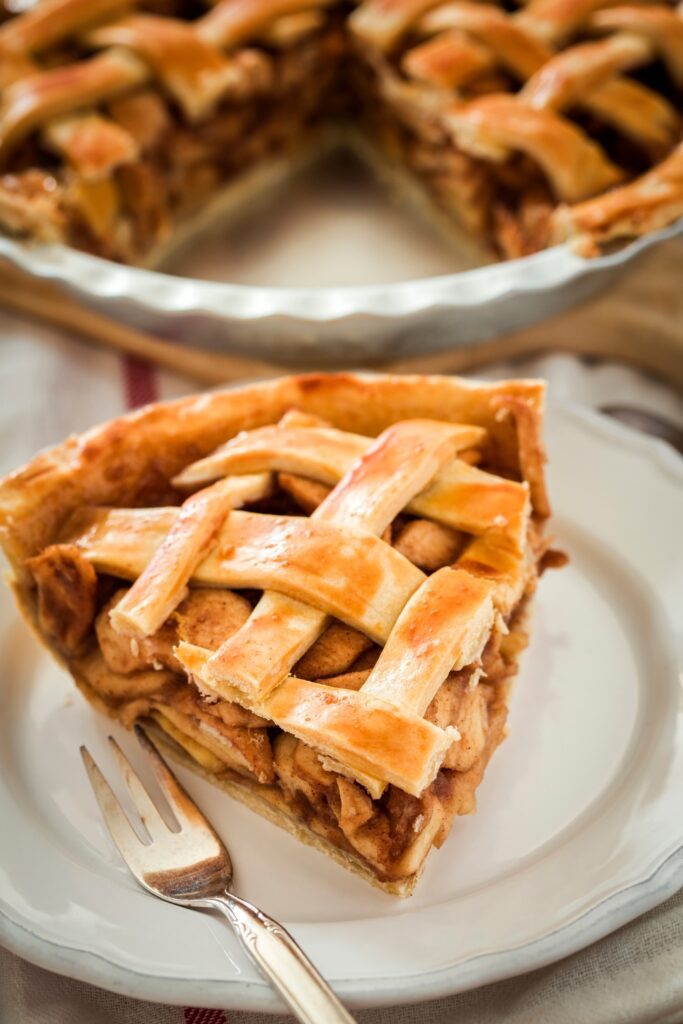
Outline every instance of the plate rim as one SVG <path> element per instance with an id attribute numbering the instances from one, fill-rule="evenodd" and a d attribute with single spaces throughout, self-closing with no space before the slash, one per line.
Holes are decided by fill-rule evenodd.
<path id="1" fill-rule="evenodd" d="M 461 962 L 399 978 L 374 978 L 361 981 L 346 978 L 335 981 L 335 988 L 352 1008 L 376 1007 L 415 1003 L 439 998 L 539 969 L 587 947 L 668 899 L 683 886 L 683 840 L 676 848 L 665 853 L 647 876 L 636 878 L 566 923 L 520 946 L 478 954 Z M 192 1005 L 274 1013 L 283 1010 L 276 996 L 263 984 L 232 979 L 195 979 L 171 977 L 136 970 L 111 961 L 107 956 L 42 936 L 0 908 L 0 938 L 6 949 L 42 968 L 126 996 L 175 1005 Z M 665 442 L 645 436 L 588 408 L 571 402 L 553 401 L 550 408 L 579 422 L 584 426 L 655 465 L 683 487 L 683 459 Z M 675 640 L 676 631 L 668 618 Z"/>
<path id="2" fill-rule="evenodd" d="M 39 278 L 55 281 L 92 300 L 123 301 L 146 313 L 203 315 L 240 324 L 267 321 L 316 325 L 334 324 L 342 326 L 360 315 L 392 323 L 436 309 L 467 311 L 505 301 L 516 295 L 530 297 L 566 287 L 577 279 L 619 268 L 659 242 L 683 235 L 683 216 L 671 224 L 630 241 L 611 252 L 589 258 L 578 256 L 569 241 L 527 256 L 444 275 L 379 284 L 302 288 L 234 284 L 176 276 L 160 271 L 124 265 L 56 243 L 48 244 L 25 243 L 0 235 L 0 255 L 19 268 Z M 325 347 L 325 340 L 312 335 L 302 340 L 308 350 Z"/>
<path id="3" fill-rule="evenodd" d="M 607 897 L 572 921 L 539 938 L 515 948 L 479 954 L 460 963 L 415 975 L 404 975 L 400 982 L 395 978 L 374 978 L 361 984 L 351 979 L 335 980 L 334 989 L 354 1009 L 387 1007 L 425 1002 L 443 998 L 540 969 L 582 950 L 663 903 L 683 886 L 683 843 L 661 862 L 650 875 Z M 3 944 L 9 951 L 38 966 L 67 978 L 84 982 L 120 995 L 170 1005 L 192 1005 L 249 1012 L 282 1013 L 283 1006 L 269 989 L 252 982 L 218 979 L 192 980 L 139 972 L 111 961 L 101 954 L 45 939 L 11 918 L 0 909 L 0 922 L 3 926 Z M 14 940 L 12 944 L 6 941 L 7 936 Z"/>

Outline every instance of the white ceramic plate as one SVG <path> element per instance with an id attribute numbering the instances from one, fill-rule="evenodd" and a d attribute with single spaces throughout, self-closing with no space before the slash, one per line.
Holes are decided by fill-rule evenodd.
<path id="1" fill-rule="evenodd" d="M 478 814 L 457 821 L 446 847 L 434 854 L 418 892 L 407 902 L 384 896 L 184 771 L 183 780 L 228 842 L 236 865 L 238 890 L 287 924 L 350 1005 L 392 1004 L 436 997 L 538 967 L 583 947 L 666 898 L 683 883 L 683 740 L 675 615 L 683 608 L 680 531 L 683 520 L 683 463 L 666 449 L 587 413 L 556 407 L 549 416 L 550 473 L 557 537 L 572 556 L 571 567 L 543 578 L 538 598 L 535 633 L 513 696 L 510 738 L 497 753 L 480 791 Z M 163 904 L 137 888 L 108 839 L 80 764 L 78 745 L 85 741 L 107 772 L 113 767 L 104 741 L 110 725 L 94 713 L 28 635 L 6 595 L 2 596 L 0 756 L 0 922 L 4 944 L 44 967 L 142 998 L 195 1005 L 271 1010 L 276 1004 L 267 986 L 245 960 L 224 921 Z M 136 762 L 141 763 L 130 735 L 115 731 Z"/>

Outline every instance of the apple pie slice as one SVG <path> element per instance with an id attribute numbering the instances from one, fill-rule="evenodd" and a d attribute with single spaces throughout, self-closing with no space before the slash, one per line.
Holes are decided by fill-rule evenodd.
<path id="1" fill-rule="evenodd" d="M 18 602 L 40 636 L 94 706 L 130 727 L 138 718 L 152 724 L 171 753 L 265 816 L 391 893 L 410 894 L 432 847 L 442 845 L 456 816 L 474 811 L 476 790 L 490 757 L 505 735 L 509 687 L 526 640 L 527 611 L 541 569 L 562 559 L 550 551 L 542 529 L 549 512 L 543 477 L 543 383 L 524 380 L 487 384 L 437 377 L 302 376 L 154 406 L 105 425 L 40 456 L 0 484 L 0 527 Z"/>

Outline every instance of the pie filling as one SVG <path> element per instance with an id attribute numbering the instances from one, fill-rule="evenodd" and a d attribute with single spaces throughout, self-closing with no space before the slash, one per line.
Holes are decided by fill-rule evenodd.
<path id="1" fill-rule="evenodd" d="M 244 50 L 234 58 L 234 82 L 227 98 L 219 102 L 209 118 L 190 124 L 169 98 L 146 83 L 144 88 L 114 98 L 95 114 L 71 114 L 19 145 L 0 175 L 0 225 L 10 232 L 63 241 L 79 249 L 122 262 L 137 263 L 148 261 L 155 251 L 162 251 L 176 227 L 199 217 L 209 202 L 227 186 L 265 163 L 305 150 L 321 137 L 322 113 L 337 106 L 340 32 L 333 26 L 274 51 Z"/>
<path id="2" fill-rule="evenodd" d="M 442 735 L 452 737 L 427 785 L 417 792 L 368 776 L 351 758 L 346 765 L 304 738 L 295 720 L 289 732 L 278 704 L 239 696 L 225 700 L 189 667 L 184 650 L 217 651 L 252 625 L 266 597 L 251 586 L 220 588 L 219 573 L 236 572 L 240 556 L 257 560 L 248 547 L 253 530 L 264 522 L 272 532 L 258 541 L 267 558 L 278 542 L 280 525 L 288 527 L 288 554 L 281 566 L 284 579 L 293 562 L 306 569 L 306 547 L 337 494 L 352 491 L 359 485 L 352 472 L 332 491 L 330 478 L 341 473 L 344 460 L 372 444 L 368 438 L 318 428 L 295 411 L 282 424 L 239 436 L 226 446 L 231 467 L 248 472 L 247 458 L 264 463 L 262 452 L 274 437 L 279 460 L 308 459 L 302 430 L 311 432 L 318 480 L 280 470 L 265 484 L 259 476 L 232 477 L 192 494 L 182 507 L 188 521 L 200 501 L 203 525 L 210 521 L 209 499 L 241 487 L 241 511 L 229 512 L 218 536 L 212 526 L 201 544 L 214 551 L 194 572 L 190 588 L 160 625 L 136 636 L 120 632 L 120 622 L 133 592 L 128 580 L 139 577 L 138 557 L 146 560 L 175 521 L 175 565 L 179 559 L 184 519 L 173 505 L 147 510 L 80 510 L 65 526 L 60 543 L 50 545 L 27 562 L 36 589 L 38 626 L 60 650 L 73 676 L 94 704 L 130 727 L 137 719 L 153 723 L 211 775 L 239 781 L 369 870 L 383 884 L 416 877 L 431 846 L 442 846 L 455 816 L 474 811 L 476 790 L 491 755 L 504 737 L 509 685 L 526 642 L 525 613 L 541 570 L 557 559 L 542 536 L 540 516 L 528 516 L 527 486 L 489 474 L 497 467 L 484 464 L 482 450 L 463 437 L 459 459 L 390 521 L 376 542 L 386 563 L 390 552 L 395 589 L 406 576 L 413 591 L 420 579 L 453 583 L 456 570 L 477 589 L 475 608 L 486 612 L 469 647 L 463 642 L 446 666 L 422 717 Z M 361 695 L 372 675 L 376 687 L 381 658 L 390 657 L 391 638 L 400 632 L 404 611 L 385 646 L 365 630 L 332 616 L 292 665 L 290 677 L 329 694 L 344 691 Z M 448 611 L 448 591 L 436 591 L 437 600 L 404 624 L 409 646 L 399 650 L 400 671 L 410 676 L 411 643 L 427 676 L 442 608 Z M 459 487 L 458 521 L 477 530 L 476 520 L 491 521 L 482 538 L 443 522 L 453 515 L 443 497 Z M 218 476 L 222 449 L 185 472 L 185 487 L 193 475 Z M 329 547 L 312 555 L 322 578 L 346 567 L 343 557 L 338 567 Z M 367 549 L 367 566 L 355 572 L 359 594 L 365 594 L 375 546 Z M 381 458 L 383 475 L 391 469 L 380 440 L 371 449 Z M 477 428 L 456 428 L 414 420 L 430 429 L 477 432 Z M 368 614 L 365 606 L 356 613 L 347 593 L 348 620 Z M 539 460 L 541 452 L 528 445 L 528 460 Z M 353 542 L 368 546 L 373 539 L 362 533 Z M 503 530 L 502 540 L 487 542 L 492 531 Z M 300 553 L 293 540 L 299 531 L 303 537 Z M 371 583 L 372 604 L 380 591 Z M 496 611 L 489 603 L 496 586 Z M 362 516 L 373 516 L 362 503 Z"/>
<path id="3" fill-rule="evenodd" d="M 434 781 L 418 798 L 390 785 L 380 799 L 373 799 L 360 783 L 324 766 L 317 751 L 257 715 L 225 701 L 207 702 L 186 679 L 171 651 L 180 638 L 214 649 L 225 639 L 224 596 L 221 592 L 197 588 L 159 632 L 132 655 L 129 642 L 112 631 L 107 615 L 121 590 L 101 610 L 95 623 L 99 644 L 70 662 L 74 676 L 128 727 L 137 719 L 150 719 L 212 775 L 228 774 L 256 786 L 267 800 L 274 790 L 285 802 L 293 819 L 303 822 L 334 845 L 366 863 L 381 880 L 401 879 L 415 874 L 432 845 L 440 847 L 447 836 L 454 816 L 475 810 L 475 792 L 491 754 L 504 737 L 509 683 L 517 668 L 517 656 L 526 644 L 522 610 L 515 614 L 509 633 L 496 632 L 486 647 L 481 664 L 448 675 L 424 716 L 442 728 L 455 725 L 462 736 L 446 757 Z M 366 679 L 379 651 L 370 647 L 354 661 L 350 661 L 363 638 L 336 622 L 306 657 L 306 676 L 337 687 L 358 688 Z M 316 676 L 327 667 L 348 669 L 333 676 Z M 472 689 L 471 682 L 481 673 L 483 678 Z"/>
<path id="4" fill-rule="evenodd" d="M 126 263 L 154 260 L 178 228 L 209 208 L 212 200 L 251 171 L 316 148 L 335 126 L 335 138 L 362 140 L 387 164 L 416 180 L 445 223 L 462 227 L 492 254 L 505 259 L 535 252 L 568 237 L 579 237 L 586 253 L 670 223 L 683 213 L 683 149 L 681 145 L 681 89 L 683 85 L 683 20 L 671 2 L 622 7 L 610 0 L 564 3 L 554 0 L 531 0 L 523 6 L 455 0 L 368 0 L 358 5 L 338 0 L 225 0 L 208 6 L 188 0 L 108 0 L 99 10 L 81 0 L 46 0 L 0 22 L 0 225 L 6 232 L 66 243 Z"/>

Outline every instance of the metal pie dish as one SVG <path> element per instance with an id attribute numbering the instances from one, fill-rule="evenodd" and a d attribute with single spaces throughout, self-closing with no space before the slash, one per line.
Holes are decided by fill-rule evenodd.
<path id="1" fill-rule="evenodd" d="M 399 282 L 357 286 L 297 288 L 268 287 L 207 281 L 118 264 L 62 245 L 27 244 L 0 236 L 0 256 L 36 277 L 52 281 L 64 287 L 85 304 L 134 327 L 187 344 L 299 366 L 341 366 L 435 352 L 470 345 L 532 325 L 576 305 L 611 285 L 643 250 L 683 232 L 683 218 L 667 228 L 649 234 L 613 252 L 589 260 L 581 257 L 566 243 L 526 257 L 454 273 Z"/>

